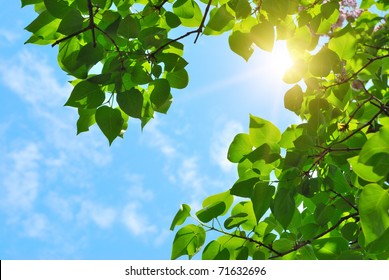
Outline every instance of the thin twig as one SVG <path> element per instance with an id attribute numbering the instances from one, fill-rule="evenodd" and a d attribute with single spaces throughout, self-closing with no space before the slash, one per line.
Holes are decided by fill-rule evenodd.
<path id="1" fill-rule="evenodd" d="M 199 37 L 203 30 L 206 18 L 209 11 L 210 7 L 212 3 L 212 0 L 209 0 L 208 4 L 207 5 L 205 10 L 204 15 L 200 24 L 199 28 L 198 28 L 196 37 L 194 43 L 196 43 Z"/>
<path id="2" fill-rule="evenodd" d="M 105 31 L 99 27 L 97 26 L 94 27 L 101 32 L 111 41 L 115 48 L 118 53 L 121 64 L 121 70 L 125 70 L 125 66 L 124 59 L 122 53 L 114 39 Z"/>
<path id="3" fill-rule="evenodd" d="M 91 29 L 92 35 L 92 40 L 94 49 L 96 47 L 96 43 L 95 30 L 94 31 L 95 26 L 94 19 L 93 6 L 91 0 L 88 0 L 88 5 L 89 17 Z"/>

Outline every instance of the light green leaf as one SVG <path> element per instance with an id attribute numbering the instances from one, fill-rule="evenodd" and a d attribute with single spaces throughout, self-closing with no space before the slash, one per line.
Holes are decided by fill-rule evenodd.
<path id="1" fill-rule="evenodd" d="M 182 18 L 189 19 L 193 18 L 195 14 L 193 0 L 177 0 L 173 5 L 173 11 L 178 17 Z"/>
<path id="2" fill-rule="evenodd" d="M 331 50 L 326 47 L 324 47 L 315 55 L 314 55 L 310 61 L 309 66 L 309 71 L 315 76 L 320 77 L 324 77 L 328 76 L 331 71 L 339 62 L 339 58 L 337 54 Z"/>
<path id="3" fill-rule="evenodd" d="M 252 27 L 251 31 L 250 32 L 252 39 L 253 42 L 260 48 L 266 51 L 272 51 L 274 45 L 275 37 L 275 33 L 274 26 L 267 21 L 263 20 L 262 22 Z"/>
<path id="4" fill-rule="evenodd" d="M 244 222 L 240 224 L 244 230 L 253 230 L 257 223 L 255 216 L 254 210 L 253 209 L 253 205 L 251 201 L 242 201 L 235 205 L 231 211 L 231 217 L 234 217 L 234 221 L 239 221 L 242 217 L 245 221 Z M 228 225 L 232 226 L 232 222 Z"/>
<path id="5" fill-rule="evenodd" d="M 202 255 L 202 259 L 205 260 L 229 260 L 230 258 L 230 254 L 227 248 L 225 248 L 216 240 L 212 240 L 204 249 Z"/>
<path id="6" fill-rule="evenodd" d="M 366 181 L 371 182 L 377 182 L 385 178 L 385 176 L 380 174 L 377 174 L 375 171 L 376 166 L 364 164 L 359 161 L 359 156 L 354 156 L 356 157 L 348 158 L 347 161 L 349 162 L 352 167 L 353 172 L 355 172 L 358 176 Z M 381 158 L 385 159 L 385 156 Z M 385 166 L 385 161 L 383 163 Z"/>
<path id="7" fill-rule="evenodd" d="M 170 230 L 173 231 L 176 225 L 177 226 L 183 224 L 186 220 L 187 218 L 191 216 L 190 213 L 191 209 L 189 205 L 185 204 L 181 204 L 180 208 L 176 214 L 174 218 L 170 227 Z"/>
<path id="8" fill-rule="evenodd" d="M 215 8 L 214 11 L 211 11 L 210 16 L 210 18 L 205 28 L 209 28 L 216 31 L 220 31 L 224 29 L 227 25 L 234 20 L 234 18 L 228 11 L 226 7 L 226 3 L 219 8 Z"/>
<path id="9" fill-rule="evenodd" d="M 97 109 L 95 116 L 96 122 L 101 130 L 107 138 L 109 142 L 110 146 L 111 145 L 115 138 L 120 135 L 124 121 L 121 114 L 120 110 L 116 108 L 114 109 L 110 107 L 106 106 L 102 106 Z"/>
<path id="10" fill-rule="evenodd" d="M 370 137 L 364 145 L 360 153 L 359 158 L 359 162 L 367 164 L 372 157 L 378 154 L 386 154 L 387 159 L 389 155 L 389 127 L 382 127 L 382 128 L 371 137 Z"/>
<path id="11" fill-rule="evenodd" d="M 247 61 L 251 56 L 253 54 L 254 50 L 252 46 L 253 42 L 251 35 L 247 33 L 243 33 L 239 31 L 233 31 L 229 37 L 229 45 L 232 51 L 233 51 L 239 55 Z"/>
<path id="12" fill-rule="evenodd" d="M 275 192 L 275 187 L 270 185 L 268 185 L 268 183 L 259 182 L 255 184 L 253 192 L 251 199 L 257 223 L 259 222 L 262 217 L 270 208 L 271 201 L 273 196 Z"/>
<path id="13" fill-rule="evenodd" d="M 330 237 L 328 238 L 324 238 L 316 240 L 312 242 L 312 246 L 315 252 L 316 256 L 320 259 L 327 260 L 331 260 L 336 259 L 340 256 L 342 252 L 346 251 L 348 248 L 348 242 L 344 239 L 340 237 Z"/>
<path id="14" fill-rule="evenodd" d="M 377 184 L 367 184 L 364 188 L 361 194 L 358 207 L 361 221 L 362 230 L 366 241 L 366 245 L 368 245 L 379 238 L 388 230 L 389 226 L 389 195 L 388 190 L 383 189 L 382 187 Z"/>
<path id="15" fill-rule="evenodd" d="M 189 224 L 178 231 L 175 236 L 173 243 L 172 251 L 171 255 L 171 259 L 176 259 L 181 256 L 186 255 L 191 259 L 196 253 L 200 251 L 201 248 L 205 241 L 206 233 L 204 229 L 200 226 L 192 225 L 194 224 Z"/>
<path id="16" fill-rule="evenodd" d="M 202 207 L 206 207 L 213 204 L 217 202 L 224 202 L 225 204 L 225 211 L 220 215 L 225 215 L 231 206 L 233 202 L 234 198 L 230 193 L 230 191 L 227 191 L 213 195 L 210 196 L 203 200 Z"/>
<path id="17" fill-rule="evenodd" d="M 229 148 L 227 157 L 230 162 L 236 163 L 240 162 L 244 157 L 246 155 L 252 152 L 252 147 L 253 149 L 251 142 L 250 137 L 248 134 L 240 133 L 235 136 Z"/>
<path id="18" fill-rule="evenodd" d="M 272 123 L 268 121 L 261 118 L 250 115 L 249 135 L 252 143 L 253 143 L 254 147 L 258 147 L 266 143 L 278 143 L 281 139 L 281 134 L 278 128 Z"/>
<path id="19" fill-rule="evenodd" d="M 351 26 L 346 26 L 348 27 L 342 29 L 340 33 L 331 38 L 328 44 L 328 48 L 336 53 L 341 59 L 346 60 L 353 58 L 355 54 L 356 50 L 356 43 L 357 41 L 355 37 L 354 32 Z"/>
<path id="20" fill-rule="evenodd" d="M 226 219 L 224 223 L 224 227 L 229 230 L 239 226 L 248 221 L 249 217 L 247 213 L 240 213 L 233 215 Z"/>

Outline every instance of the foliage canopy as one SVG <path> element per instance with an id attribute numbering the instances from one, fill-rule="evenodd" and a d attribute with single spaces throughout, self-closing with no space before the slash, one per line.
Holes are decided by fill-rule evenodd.
<path id="1" fill-rule="evenodd" d="M 300 123 L 291 125 L 283 132 L 267 120 L 251 115 L 248 132 L 236 135 L 228 150 L 228 159 L 237 165 L 239 178 L 234 185 L 224 192 L 213 195 L 203 200 L 202 208 L 193 214 L 189 205 L 183 204 L 173 219 L 171 230 L 180 225 L 172 246 L 172 260 L 186 255 L 190 258 L 201 251 L 204 259 L 389 259 L 389 100 L 388 85 L 389 63 L 389 25 L 387 21 L 388 0 L 342 0 L 86 0 L 22 0 L 22 6 L 33 5 L 39 16 L 25 28 L 32 33 L 27 43 L 58 46 L 58 65 L 73 78 L 73 91 L 65 105 L 78 109 L 77 133 L 85 132 L 96 123 L 107 138 L 110 144 L 125 132 L 129 117 L 140 119 L 143 128 L 156 112 L 166 114 L 172 102 L 172 89 L 185 89 L 189 80 L 181 40 L 189 36 L 212 35 L 229 34 L 228 41 L 231 50 L 247 61 L 257 47 L 270 52 L 276 40 L 285 40 L 295 64 L 284 74 L 284 81 L 292 86 L 284 95 L 284 106 L 302 119 Z M 208 231 L 218 232 L 220 236 L 204 245 Z M 170 37 L 178 31 L 184 31 L 180 37 Z M 194 218 L 194 223 L 187 222 L 187 218 Z"/>

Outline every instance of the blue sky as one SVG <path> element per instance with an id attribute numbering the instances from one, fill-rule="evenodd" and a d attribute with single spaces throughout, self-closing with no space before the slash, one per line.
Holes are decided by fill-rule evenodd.
<path id="1" fill-rule="evenodd" d="M 226 160 L 227 149 L 235 134 L 247 131 L 250 113 L 272 121 L 283 130 L 289 124 L 296 121 L 294 115 L 283 108 L 283 94 L 289 87 L 281 82 L 281 75 L 270 55 L 258 49 L 248 63 L 228 49 L 227 37 L 203 37 L 193 46 L 194 37 L 185 39 L 185 57 L 189 64 L 190 84 L 185 90 L 175 90 L 173 105 L 167 115 L 159 115 L 147 125 L 142 133 L 138 120 L 131 121 L 124 139 L 116 139 L 111 147 L 96 125 L 89 132 L 76 136 L 77 110 L 63 106 L 71 91 L 68 81 L 72 79 L 58 68 L 56 58 L 57 47 L 24 45 L 30 34 L 23 29 L 35 16 L 30 6 L 21 10 L 19 1 L 5 1 L 0 12 L 0 135 L 0 259 L 169 259 L 174 232 L 169 231 L 170 224 L 181 203 L 189 204 L 197 210 L 206 196 L 227 190 L 237 178 L 236 167 Z"/>

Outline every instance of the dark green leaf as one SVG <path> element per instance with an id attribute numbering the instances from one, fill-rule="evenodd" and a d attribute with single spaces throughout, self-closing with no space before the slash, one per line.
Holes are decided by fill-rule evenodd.
<path id="1" fill-rule="evenodd" d="M 130 14 L 120 21 L 120 22 L 118 30 L 118 35 L 119 35 L 125 38 L 137 38 L 141 29 L 140 22 L 134 15 Z"/>
<path id="2" fill-rule="evenodd" d="M 277 221 L 282 225 L 284 229 L 287 229 L 290 223 L 291 222 L 296 209 L 295 201 L 293 192 L 283 188 L 279 189 L 278 189 L 274 199 L 273 207 L 272 208 L 272 212 Z"/>
<path id="3" fill-rule="evenodd" d="M 72 92 L 69 98 L 65 104 L 65 106 L 69 106 L 78 108 L 89 109 L 93 109 L 99 107 L 104 102 L 105 98 L 105 94 L 98 85 L 95 84 L 88 81 L 81 81 L 74 87 Z"/>
<path id="4" fill-rule="evenodd" d="M 43 0 L 44 3 L 47 9 L 50 14 L 57 18 L 63 18 L 71 9 L 69 6 L 67 1 L 63 0 Z"/>
<path id="5" fill-rule="evenodd" d="M 297 114 L 300 112 L 303 100 L 303 92 L 300 86 L 301 85 L 295 85 L 285 93 L 284 98 L 284 104 L 285 108 Z"/>
<path id="6" fill-rule="evenodd" d="M 85 109 L 79 108 L 81 109 L 78 109 L 79 118 L 77 122 L 77 135 L 83 132 L 89 131 L 89 127 L 93 125 L 96 121 L 95 122 L 95 117 L 96 109 Z"/>
<path id="7" fill-rule="evenodd" d="M 166 79 L 168 80 L 171 87 L 173 88 L 182 89 L 186 87 L 188 85 L 189 81 L 189 77 L 187 71 L 184 69 L 183 69 L 176 71 L 172 72 L 168 72 L 166 75 Z"/>
<path id="8" fill-rule="evenodd" d="M 255 184 L 253 192 L 251 199 L 257 223 L 258 222 L 259 222 L 262 217 L 270 208 L 271 201 L 273 196 L 275 192 L 275 187 L 262 182 L 259 182 Z"/>
<path id="9" fill-rule="evenodd" d="M 142 116 L 143 104 L 143 94 L 137 89 L 133 88 L 129 90 L 121 93 L 117 93 L 117 101 L 121 109 L 128 115 L 135 118 L 141 118 Z"/>
<path id="10" fill-rule="evenodd" d="M 149 90 L 151 90 L 150 97 L 151 102 L 152 102 L 155 107 L 154 109 L 157 110 L 170 100 L 170 95 L 171 97 L 170 90 L 170 86 L 169 82 L 165 79 L 159 79 L 155 80 L 149 84 Z"/>
<path id="11" fill-rule="evenodd" d="M 219 201 L 214 203 L 213 203 L 203 208 L 196 212 L 196 216 L 197 216 L 199 220 L 205 223 L 209 222 L 215 218 L 222 215 L 225 211 L 226 209 L 226 205 L 223 201 Z"/>

